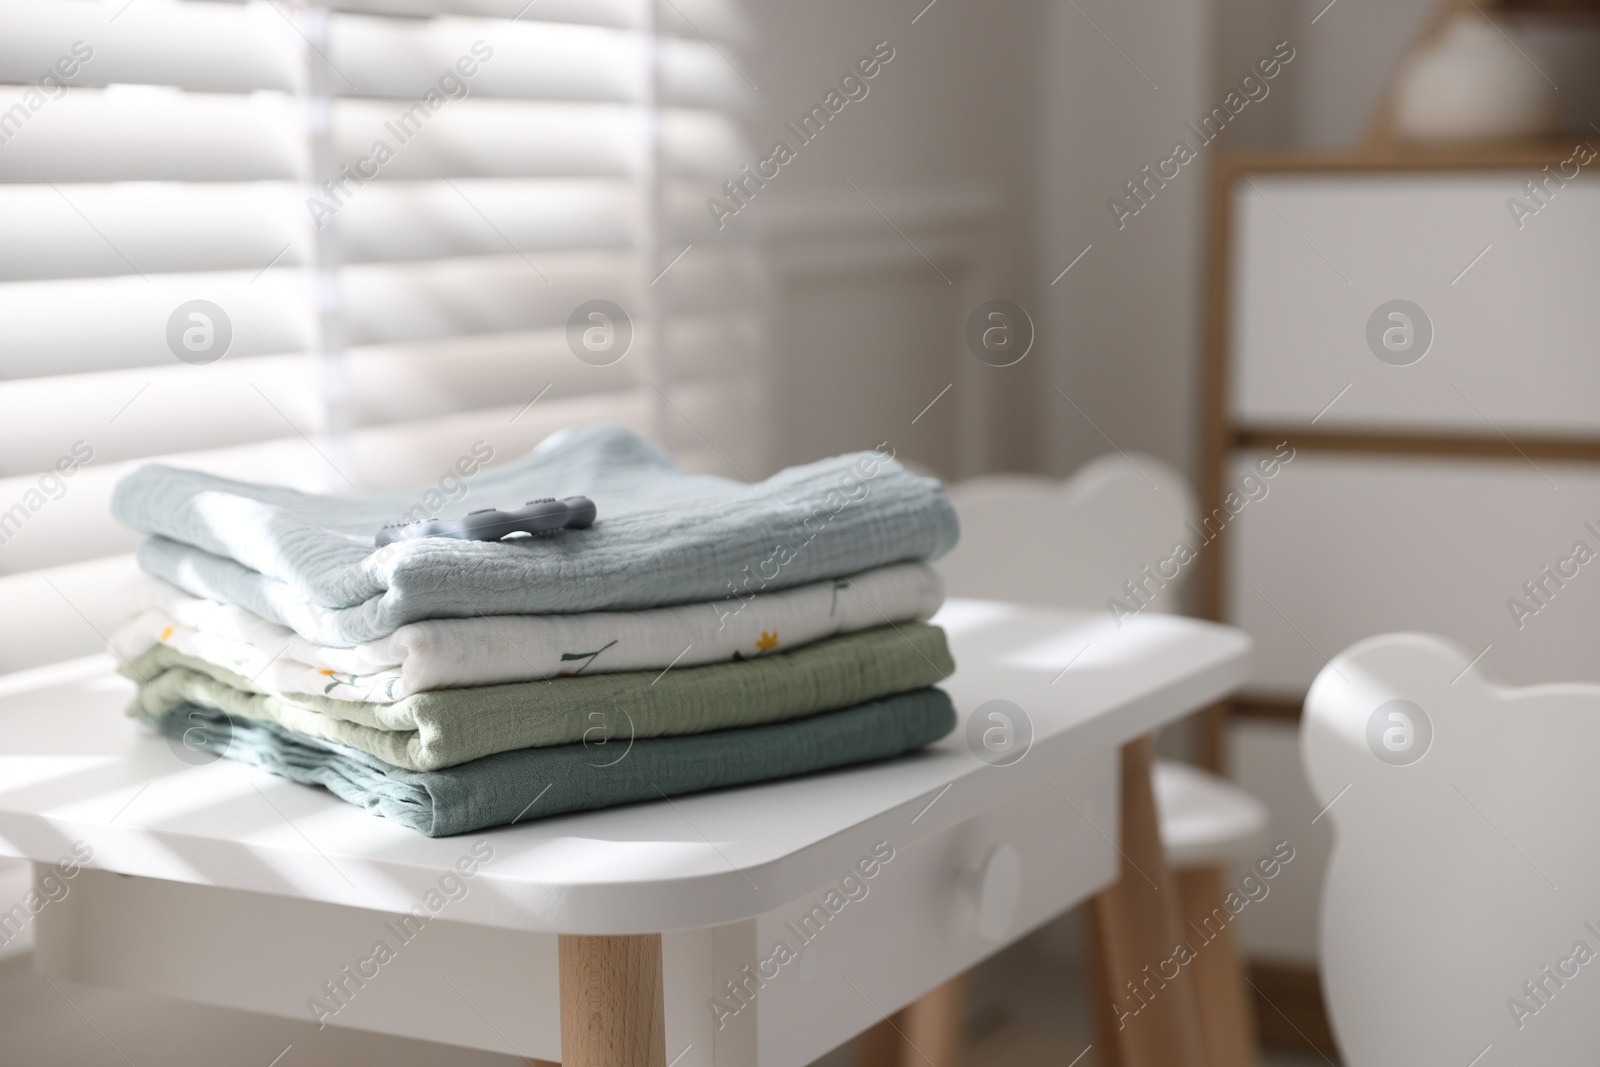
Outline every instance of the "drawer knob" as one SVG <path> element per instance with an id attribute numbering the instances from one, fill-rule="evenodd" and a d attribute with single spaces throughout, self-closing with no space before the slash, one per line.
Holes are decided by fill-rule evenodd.
<path id="1" fill-rule="evenodd" d="M 984 938 L 993 941 L 1002 939 L 1011 929 L 1016 917 L 1021 898 L 1022 878 L 1020 860 L 1015 849 L 1008 844 L 999 844 L 987 854 L 977 878 L 976 893 L 977 930 Z"/>

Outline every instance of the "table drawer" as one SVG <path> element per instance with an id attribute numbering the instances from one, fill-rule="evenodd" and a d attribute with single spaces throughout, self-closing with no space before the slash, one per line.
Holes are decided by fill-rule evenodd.
<path id="1" fill-rule="evenodd" d="M 1437 633 L 1461 643 L 1472 656 L 1487 648 L 1478 667 L 1498 680 L 1519 684 L 1600 678 L 1595 636 L 1600 633 L 1600 467 L 1551 461 L 1406 458 L 1315 453 L 1303 449 L 1265 485 L 1268 494 L 1245 505 L 1230 527 L 1227 564 L 1227 614 L 1256 640 L 1252 692 L 1299 698 L 1328 657 L 1368 635 L 1415 629 Z M 1235 482 L 1256 456 L 1243 452 L 1234 459 Z M 1582 565 L 1572 556 L 1580 541 L 1596 556 Z"/>
<path id="2" fill-rule="evenodd" d="M 730 945 L 720 948 L 714 977 L 720 993 L 726 980 L 739 978 L 744 964 L 770 957 L 781 942 L 802 950 L 752 1001 L 761 1067 L 801 1067 L 1111 883 L 1118 871 L 1118 777 L 1116 753 L 1108 751 L 1077 762 L 1078 766 L 1037 784 L 1000 806 L 926 840 L 896 849 L 862 899 L 847 905 L 818 931 L 801 921 L 824 901 L 824 890 L 761 916 Z M 1000 908 L 1001 929 L 984 930 L 980 918 L 981 876 L 987 862 L 1007 863 L 995 850 L 1011 849 L 1021 876 L 1014 909 Z M 732 1024 L 719 1033 L 717 1063 L 724 1063 L 723 1047 L 742 1040 Z M 799 934 L 811 935 L 801 949 Z"/>
<path id="3" fill-rule="evenodd" d="M 1581 175 L 1561 188 L 1553 179 L 1538 214 L 1514 218 L 1508 202 L 1536 203 L 1524 187 L 1537 170 L 1377 176 L 1251 174 L 1231 190 L 1235 225 L 1229 310 L 1231 418 L 1238 426 L 1303 426 L 1317 417 L 1316 430 L 1383 429 L 1478 435 L 1593 435 L 1600 431 L 1600 361 L 1595 361 L 1591 307 L 1600 282 L 1600 166 L 1600 160 L 1567 170 Z M 1395 300 L 1410 301 L 1424 313 L 1408 326 L 1379 309 Z M 1432 331 L 1427 355 L 1401 366 L 1420 353 L 1422 335 Z M 1378 350 L 1369 345 L 1368 326 L 1376 315 Z"/>

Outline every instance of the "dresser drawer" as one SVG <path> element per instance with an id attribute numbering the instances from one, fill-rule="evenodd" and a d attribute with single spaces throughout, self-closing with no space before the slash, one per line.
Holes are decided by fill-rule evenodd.
<path id="1" fill-rule="evenodd" d="M 1495 679 L 1520 684 L 1600 678 L 1600 466 L 1549 461 L 1406 458 L 1319 453 L 1303 449 L 1267 483 L 1268 494 L 1245 505 L 1228 529 L 1226 570 L 1227 616 L 1255 639 L 1253 693 L 1299 699 L 1327 658 L 1361 638 L 1388 631 L 1432 631 L 1460 642 L 1472 656 L 1487 648 L 1478 666 Z M 1234 457 L 1234 481 L 1257 456 L 1241 452 Z M 1595 555 L 1585 564 L 1573 554 L 1580 541 Z"/>
<path id="2" fill-rule="evenodd" d="M 1515 216 L 1507 203 L 1538 204 L 1524 187 L 1539 171 L 1481 171 L 1468 174 L 1338 175 L 1248 174 L 1234 183 L 1229 318 L 1230 416 L 1236 426 L 1314 426 L 1321 431 L 1364 429 L 1480 435 L 1571 435 L 1600 433 L 1600 371 L 1592 310 L 1600 282 L 1600 167 L 1600 160 L 1566 167 L 1580 175 L 1561 188 L 1553 178 L 1538 213 Z M 1404 300 L 1421 310 L 1390 307 L 1390 302 Z"/>

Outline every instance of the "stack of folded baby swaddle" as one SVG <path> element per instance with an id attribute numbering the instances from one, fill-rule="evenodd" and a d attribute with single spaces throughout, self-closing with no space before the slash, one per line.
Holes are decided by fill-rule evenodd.
<path id="1" fill-rule="evenodd" d="M 941 630 L 925 624 L 943 600 L 939 578 L 926 562 L 948 551 L 958 535 L 954 513 L 937 482 L 910 474 L 883 451 L 847 455 L 787 470 L 754 485 L 683 473 L 660 448 L 619 427 L 603 426 L 557 434 L 522 459 L 486 469 L 471 483 L 474 506 L 512 509 L 535 497 L 587 496 L 599 511 L 592 527 L 497 543 L 429 537 L 374 547 L 376 532 L 416 508 L 408 494 L 321 497 L 160 466 L 145 466 L 120 483 L 112 505 L 120 520 L 151 535 L 138 556 L 149 576 L 112 644 L 140 689 L 130 711 L 187 745 L 267 768 L 434 835 L 786 776 L 900 755 L 941 737 L 955 725 L 949 698 L 931 686 L 954 669 Z"/>

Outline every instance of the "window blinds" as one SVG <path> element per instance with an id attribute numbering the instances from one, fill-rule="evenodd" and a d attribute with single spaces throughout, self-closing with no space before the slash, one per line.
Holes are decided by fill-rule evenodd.
<path id="1" fill-rule="evenodd" d="M 735 62 L 744 32 L 731 0 L 345 0 L 330 7 L 254 0 L 0 0 L 0 432 L 0 598 L 43 619 L 34 648 L 0 650 L 0 669 L 97 649 L 96 596 L 138 541 L 108 517 L 110 489 L 128 468 L 151 457 L 246 478 L 340 492 L 433 482 L 469 453 L 513 457 L 562 425 L 612 418 L 658 436 L 693 468 L 761 468 L 760 269 L 752 246 L 709 231 L 701 201 L 746 155 L 739 126 L 753 94 Z"/>

